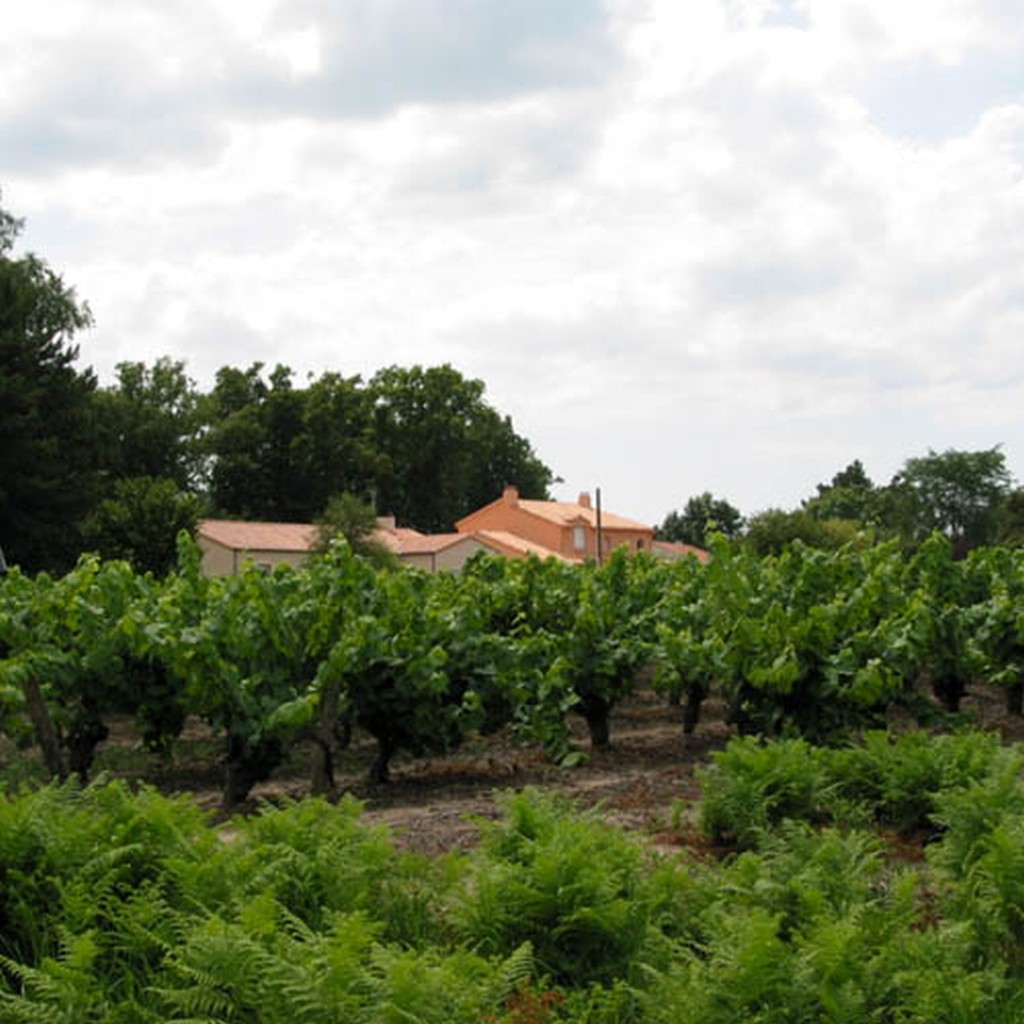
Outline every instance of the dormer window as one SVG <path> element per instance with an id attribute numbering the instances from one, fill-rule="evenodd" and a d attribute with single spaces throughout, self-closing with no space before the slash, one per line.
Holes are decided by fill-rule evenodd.
<path id="1" fill-rule="evenodd" d="M 584 551 L 586 546 L 586 540 L 585 527 L 578 525 L 573 528 L 573 546 L 575 551 Z"/>

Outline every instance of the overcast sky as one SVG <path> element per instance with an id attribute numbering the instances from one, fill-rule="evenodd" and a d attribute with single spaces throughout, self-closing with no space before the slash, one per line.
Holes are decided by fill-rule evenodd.
<path id="1" fill-rule="evenodd" d="M 288 364 L 301 382 L 326 370 L 368 376 L 383 365 L 447 363 L 486 382 L 488 396 L 560 477 L 557 498 L 600 487 L 606 509 L 652 523 L 706 489 L 750 513 L 772 506 L 793 507 L 856 457 L 881 484 L 911 455 L 1003 445 L 1014 477 L 1024 478 L 1024 24 L 1020 0 L 38 0 L 5 6 L 0 33 L 0 185 L 3 207 L 27 221 L 22 246 L 42 254 L 91 305 L 97 325 L 80 338 L 81 360 L 109 384 L 118 361 L 175 357 L 205 390 L 220 365 Z"/>

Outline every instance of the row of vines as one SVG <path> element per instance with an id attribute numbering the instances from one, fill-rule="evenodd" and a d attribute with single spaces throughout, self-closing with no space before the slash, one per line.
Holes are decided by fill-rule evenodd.
<path id="1" fill-rule="evenodd" d="M 237 804 L 301 742 L 313 745 L 313 792 L 331 791 L 336 755 L 358 728 L 377 741 L 371 775 L 382 781 L 396 752 L 452 751 L 469 735 L 505 728 L 544 744 L 557 759 L 572 759 L 565 717 L 583 715 L 595 747 L 608 744 L 611 711 L 643 677 L 683 706 L 684 728 L 693 730 L 709 695 L 723 700 L 740 731 L 821 740 L 881 724 L 895 703 L 922 714 L 936 707 L 921 691 L 928 686 L 943 707 L 954 712 L 970 685 L 981 680 L 1006 686 L 1008 705 L 1019 713 L 1024 679 L 1024 553 L 991 547 L 956 561 L 948 541 L 936 535 L 909 555 L 896 546 L 824 552 L 795 545 L 780 557 L 760 558 L 718 539 L 708 565 L 615 555 L 602 566 L 480 558 L 459 575 L 375 570 L 340 542 L 306 566 L 217 578 L 203 575 L 194 543 L 182 536 L 178 569 L 162 580 L 134 573 L 128 564 L 85 558 L 64 578 L 10 572 L 0 582 L 0 730 L 19 742 L 38 744 L 52 777 L 86 776 L 112 716 L 133 715 L 145 744 L 157 751 L 170 749 L 189 715 L 206 719 L 224 740 L 225 805 Z"/>

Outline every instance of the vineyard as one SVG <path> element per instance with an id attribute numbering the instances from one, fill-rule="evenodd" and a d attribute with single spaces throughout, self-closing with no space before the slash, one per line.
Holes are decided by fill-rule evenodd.
<path id="1" fill-rule="evenodd" d="M 0 729 L 13 741 L 38 746 L 50 778 L 87 777 L 113 717 L 130 717 L 148 749 L 170 752 L 189 717 L 206 721 L 222 747 L 225 808 L 239 803 L 301 744 L 313 750 L 310 789 L 315 795 L 335 792 L 334 763 L 355 732 L 371 736 L 377 747 L 367 770 L 375 781 L 386 780 L 396 752 L 417 756 L 454 751 L 468 738 L 504 730 L 543 745 L 553 761 L 570 765 L 583 755 L 567 727 L 573 716 L 586 723 L 591 749 L 608 747 L 612 711 L 643 680 L 681 708 L 684 732 L 693 733 L 709 697 L 723 703 L 737 732 L 830 741 L 885 724 L 895 708 L 927 724 L 940 709 L 955 714 L 972 683 L 1002 686 L 1010 713 L 1020 714 L 1024 682 L 1024 555 L 990 547 L 959 561 L 938 534 L 908 556 L 896 545 L 826 552 L 795 546 L 778 558 L 759 558 L 721 541 L 707 567 L 692 560 L 671 564 L 617 554 L 600 567 L 480 558 L 460 575 L 376 571 L 340 542 L 306 567 L 211 578 L 200 573 L 197 548 L 183 535 L 178 570 L 162 580 L 134 573 L 127 564 L 85 558 L 65 577 L 6 575 L 0 589 Z"/>
<path id="2" fill-rule="evenodd" d="M 0 812 L 0 1020 L 23 1021 L 595 1021 L 1007 1021 L 1024 1019 L 1024 797 L 1019 750 L 967 725 L 966 711 L 999 692 L 1009 721 L 1019 721 L 1024 673 L 1024 556 L 1010 549 L 979 549 L 961 561 L 938 535 L 908 554 L 896 545 L 825 552 L 795 545 L 778 558 L 760 558 L 720 540 L 707 566 L 614 556 L 601 566 L 477 559 L 460 576 L 375 571 L 340 542 L 306 567 L 206 578 L 193 543 L 181 537 L 178 569 L 162 580 L 88 557 L 61 579 L 10 572 L 0 583 L 0 723 L 12 760 L 37 758 L 50 786 L 8 787 Z M 474 837 L 430 858 L 393 840 L 345 791 L 380 792 L 394 770 L 461 753 L 489 758 L 507 792 L 494 812 L 460 826 Z M 644 840 L 529 784 L 611 763 L 628 749 L 627 722 L 654 712 L 678 734 L 657 764 L 637 756 L 630 784 L 654 777 L 670 793 Z M 92 777 L 111 745 L 111 730 L 138 738 L 152 765 L 179 765 L 198 722 L 220 768 L 222 810 L 213 818 L 189 797 Z M 227 817 L 258 786 L 299 766 L 309 779 L 257 815 Z"/>

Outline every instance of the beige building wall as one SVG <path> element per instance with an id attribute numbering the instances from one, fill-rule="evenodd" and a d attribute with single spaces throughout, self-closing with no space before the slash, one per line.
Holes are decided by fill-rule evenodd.
<path id="1" fill-rule="evenodd" d="M 272 569 L 279 564 L 302 565 L 308 557 L 306 552 L 257 551 L 236 551 L 225 547 L 201 535 L 198 539 L 198 546 L 202 552 L 201 567 L 204 573 L 211 576 L 232 575 L 241 571 L 247 563 L 262 565 Z"/>
<path id="2" fill-rule="evenodd" d="M 473 538 L 466 538 L 436 553 L 435 571 L 460 571 L 473 555 L 482 550 L 487 550 L 484 545 Z"/>
<path id="3" fill-rule="evenodd" d="M 404 553 L 399 556 L 403 564 L 428 572 L 433 572 L 433 555 L 430 553 Z"/>

